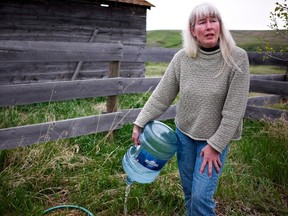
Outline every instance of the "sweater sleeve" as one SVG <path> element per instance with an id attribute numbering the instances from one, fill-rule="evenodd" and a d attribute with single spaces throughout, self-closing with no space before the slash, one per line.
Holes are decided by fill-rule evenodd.
<path id="1" fill-rule="evenodd" d="M 179 89 L 179 82 L 177 78 L 177 67 L 175 66 L 177 61 L 176 54 L 171 61 L 156 88 L 145 104 L 135 121 L 134 124 L 135 124 L 141 127 L 144 127 L 147 122 L 154 120 L 163 114 L 170 106 L 176 97 L 178 93 Z"/>
<path id="2" fill-rule="evenodd" d="M 222 119 L 220 124 L 218 128 L 212 137 L 207 141 L 213 148 L 219 152 L 222 152 L 226 146 L 231 140 L 236 131 L 239 126 L 242 126 L 242 120 L 244 116 L 246 108 L 247 101 L 249 89 L 249 63 L 247 53 L 243 52 L 243 56 L 237 58 L 240 59 L 244 59 L 238 66 L 242 71 L 235 69 L 234 74 L 230 83 L 228 91 L 222 111 Z"/>

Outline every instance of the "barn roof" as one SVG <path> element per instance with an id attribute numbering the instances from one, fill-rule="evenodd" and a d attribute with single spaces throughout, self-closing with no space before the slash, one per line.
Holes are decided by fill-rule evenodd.
<path id="1" fill-rule="evenodd" d="M 154 5 L 153 5 L 147 1 L 143 0 L 106 0 L 109 1 L 123 3 L 138 5 L 143 6 L 150 7 L 154 7 Z"/>

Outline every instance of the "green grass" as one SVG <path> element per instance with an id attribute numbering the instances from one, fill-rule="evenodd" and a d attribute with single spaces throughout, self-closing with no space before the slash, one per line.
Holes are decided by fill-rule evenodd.
<path id="1" fill-rule="evenodd" d="M 287 39 L 280 34 L 273 30 L 251 31 L 246 31 L 240 30 L 242 31 L 233 30 L 231 33 L 237 45 L 241 47 L 247 51 L 257 51 L 259 47 L 265 50 L 265 45 L 269 44 L 276 51 L 280 51 L 283 47 L 287 47 Z M 181 34 L 182 34 L 180 30 L 155 30 L 147 32 L 147 46 L 152 47 L 159 46 L 157 47 L 174 48 L 178 48 L 182 47 L 182 38 Z"/>
<path id="2" fill-rule="evenodd" d="M 285 67 L 277 66 L 270 66 L 254 65 L 250 65 L 250 73 L 253 74 L 284 74 L 286 73 L 286 69 Z"/>
<path id="3" fill-rule="evenodd" d="M 282 31 L 277 32 L 273 30 L 268 30 L 248 31 L 242 31 L 244 30 L 239 31 L 233 30 L 235 31 L 231 31 L 231 33 L 237 45 L 241 47 L 247 51 L 256 51 L 258 47 L 264 49 L 267 44 L 270 44 L 275 50 L 276 51 L 280 51 L 283 47 L 287 47 L 287 37 L 282 36 L 280 32 Z M 282 33 L 284 33 L 283 30 Z"/>
<path id="4" fill-rule="evenodd" d="M 245 124 L 243 137 L 241 141 L 232 143 L 229 158 L 219 185 L 218 195 L 224 205 L 228 205 L 231 209 L 226 210 L 225 215 L 287 215 L 287 207 L 288 179 L 286 178 L 288 174 L 288 169 L 282 170 L 287 164 L 287 159 L 288 149 L 287 142 L 288 138 L 287 133 L 288 127 L 288 123 L 282 120 L 273 123 L 262 121 L 258 122 L 254 121 L 246 120 Z"/>
<path id="5" fill-rule="evenodd" d="M 170 48 L 181 47 L 182 45 L 182 40 L 181 31 L 175 30 L 157 30 L 153 31 L 148 31 L 147 34 L 147 46 L 152 47 L 161 47 Z"/>
<path id="6" fill-rule="evenodd" d="M 8 107 L 0 107 L 0 128 L 13 127 L 21 125 L 35 124 L 38 123 L 54 121 L 62 120 L 71 118 L 75 118 L 81 116 L 97 115 L 104 111 L 106 106 L 106 99 L 103 97 L 96 98 L 84 99 L 77 100 L 73 100 L 58 102 L 53 102 L 41 103 L 29 105 L 14 106 Z"/>

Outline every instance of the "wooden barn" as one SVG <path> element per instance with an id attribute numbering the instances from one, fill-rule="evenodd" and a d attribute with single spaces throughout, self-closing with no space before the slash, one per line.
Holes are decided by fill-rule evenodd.
<path id="1" fill-rule="evenodd" d="M 27 41 L 44 41 L 67 42 L 98 43 L 114 43 L 119 42 L 124 45 L 135 46 L 142 48 L 146 46 L 146 11 L 154 5 L 144 0 L 24 0 L 1 0 L 0 5 L 0 40 Z M 79 79 L 103 78 L 107 77 L 108 66 L 107 62 L 73 62 L 29 62 L 9 63 L 0 64 L 0 85 L 39 82 L 64 81 Z M 120 77 L 143 77 L 145 72 L 145 62 L 138 63 L 126 61 L 127 62 L 121 62 Z"/>

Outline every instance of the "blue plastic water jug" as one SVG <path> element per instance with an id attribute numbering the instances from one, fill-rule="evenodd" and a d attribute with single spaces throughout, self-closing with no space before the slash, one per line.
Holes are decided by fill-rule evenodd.
<path id="1" fill-rule="evenodd" d="M 122 160 L 122 164 L 123 168 L 127 175 L 127 184 L 130 184 L 134 181 L 141 183 L 151 183 L 156 179 L 160 172 L 163 167 L 174 154 L 177 150 L 178 146 L 176 133 L 168 126 L 161 122 L 157 121 L 152 121 L 147 123 L 140 134 L 140 145 L 138 146 L 132 145 L 128 150 L 124 156 Z"/>

